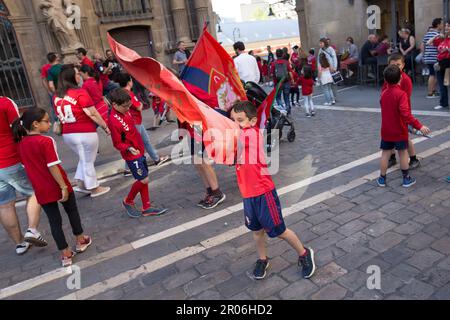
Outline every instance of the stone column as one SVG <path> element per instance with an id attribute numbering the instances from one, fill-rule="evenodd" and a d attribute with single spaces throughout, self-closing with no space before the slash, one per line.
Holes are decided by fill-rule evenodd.
<path id="1" fill-rule="evenodd" d="M 306 8 L 305 0 L 297 0 L 296 9 L 298 16 L 299 25 L 300 33 L 301 46 L 305 51 L 309 51 L 309 48 L 311 48 L 311 45 L 309 37 L 309 32 L 308 25 L 306 19 L 307 19 Z"/>
<path id="2" fill-rule="evenodd" d="M 206 21 L 210 22 L 209 27 L 208 25 L 208 30 L 211 34 L 212 30 L 215 30 L 214 19 L 209 14 L 209 1 L 207 0 L 196 0 L 194 1 L 195 7 L 197 20 L 197 24 L 199 29 L 199 34 L 201 34 L 203 29 L 204 24 Z"/>
<path id="3" fill-rule="evenodd" d="M 186 5 L 184 0 L 171 0 L 171 7 L 175 28 L 177 39 L 177 41 L 183 41 L 187 43 L 191 43 L 189 24 L 189 20 L 188 18 Z"/>

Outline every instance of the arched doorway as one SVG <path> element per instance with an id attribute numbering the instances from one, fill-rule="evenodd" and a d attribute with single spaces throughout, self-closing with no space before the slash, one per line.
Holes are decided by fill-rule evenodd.
<path id="1" fill-rule="evenodd" d="M 143 57 L 154 57 L 153 47 L 152 42 L 151 30 L 149 27 L 141 26 L 133 26 L 115 29 L 108 31 L 114 39 L 120 43 L 135 51 Z"/>
<path id="2" fill-rule="evenodd" d="M 19 107 L 29 107 L 34 106 L 34 101 L 27 77 L 13 26 L 8 19 L 8 12 L 6 7 L 3 2 L 0 0 L 0 95 L 9 97 L 15 101 Z"/>

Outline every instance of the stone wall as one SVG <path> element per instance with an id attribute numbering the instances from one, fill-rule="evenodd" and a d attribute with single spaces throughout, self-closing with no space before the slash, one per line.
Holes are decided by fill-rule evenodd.
<path id="1" fill-rule="evenodd" d="M 434 18 L 443 17 L 443 0 L 415 0 L 415 23 L 416 37 L 418 41 L 422 41 L 425 34 L 429 26 L 431 25 Z"/>

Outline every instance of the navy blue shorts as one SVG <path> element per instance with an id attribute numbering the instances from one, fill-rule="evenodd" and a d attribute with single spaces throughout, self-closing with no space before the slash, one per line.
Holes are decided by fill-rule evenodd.
<path id="1" fill-rule="evenodd" d="M 260 231 L 264 229 L 270 238 L 276 238 L 283 234 L 286 230 L 279 199 L 276 189 L 275 189 L 259 197 L 244 199 L 245 224 L 248 229 L 255 232 Z"/>
<path id="2" fill-rule="evenodd" d="M 146 180 L 144 179 L 148 178 L 149 172 L 147 162 L 147 160 L 145 156 L 144 156 L 140 158 L 132 161 L 126 161 L 127 164 L 134 178 L 139 181 Z"/>
<path id="3" fill-rule="evenodd" d="M 434 64 L 427 64 L 428 68 L 430 72 L 430 76 L 436 76 L 436 73 L 434 68 Z"/>
<path id="4" fill-rule="evenodd" d="M 386 150 L 384 151 L 390 150 L 394 150 L 394 149 L 398 151 L 407 150 L 409 145 L 409 143 L 408 141 L 390 142 L 389 142 L 382 140 L 381 143 L 381 147 L 380 145 L 381 150 Z"/>

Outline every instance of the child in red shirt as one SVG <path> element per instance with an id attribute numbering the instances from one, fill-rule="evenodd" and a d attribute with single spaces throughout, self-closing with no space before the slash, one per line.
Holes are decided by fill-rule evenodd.
<path id="1" fill-rule="evenodd" d="M 147 161 L 145 155 L 145 149 L 143 140 L 129 111 L 132 103 L 129 93 L 126 89 L 121 88 L 111 92 L 111 100 L 113 108 L 109 118 L 109 126 L 114 147 L 121 152 L 121 154 L 130 169 L 133 176 L 136 180 L 123 204 L 128 214 L 132 218 L 136 218 L 162 215 L 168 211 L 167 209 L 156 208 L 151 206 L 148 186 L 149 182 Z M 142 211 L 137 210 L 134 201 L 139 192 L 142 200 Z"/>
<path id="2" fill-rule="evenodd" d="M 413 84 L 411 78 L 403 71 L 405 67 L 405 57 L 402 55 L 397 53 L 391 55 L 388 60 L 389 65 L 396 65 L 400 68 L 401 72 L 401 77 L 400 88 L 406 93 L 408 98 L 409 106 L 410 111 L 412 111 L 412 105 L 411 100 L 413 89 Z M 408 152 L 410 157 L 409 166 L 411 170 L 418 168 L 421 164 L 417 157 L 416 149 L 412 140 L 413 139 L 409 139 Z M 391 157 L 389 161 L 389 167 L 394 167 L 397 163 L 396 157 L 394 152 Z M 388 85 L 385 81 L 382 91 L 387 88 Z M 410 132 L 413 132 L 412 127 L 410 127 Z"/>
<path id="3" fill-rule="evenodd" d="M 415 179 L 409 176 L 408 142 L 409 136 L 408 129 L 408 125 L 413 126 L 416 130 L 420 130 L 424 135 L 428 135 L 431 131 L 412 116 L 411 112 L 409 99 L 405 91 L 401 89 L 400 84 L 402 77 L 401 69 L 395 65 L 391 65 L 385 70 L 384 75 L 387 86 L 383 91 L 381 97 L 382 123 L 381 135 L 382 139 L 381 144 L 382 153 L 381 164 L 381 175 L 377 182 L 380 187 L 386 187 L 386 177 L 389 160 L 394 149 L 398 151 L 403 177 L 403 187 L 408 188 L 412 186 L 416 183 Z"/>
<path id="4" fill-rule="evenodd" d="M 84 235 L 74 193 L 71 185 L 64 170 L 61 166 L 61 162 L 57 153 L 55 141 L 52 138 L 42 135 L 49 132 L 51 125 L 49 116 L 46 111 L 40 108 L 30 108 L 18 119 L 13 124 L 13 129 L 15 141 L 18 142 L 18 148 L 19 156 L 32 185 L 35 191 L 36 197 L 48 217 L 52 235 L 61 253 L 63 267 L 70 266 L 75 253 L 69 247 L 66 241 L 62 227 L 62 221 L 58 203 L 61 202 L 69 218 L 73 233 L 76 237 L 77 241 L 76 248 L 76 253 L 83 253 L 92 243 L 91 238 Z"/>
<path id="5" fill-rule="evenodd" d="M 298 73 L 294 70 L 292 72 L 292 78 L 290 93 L 290 97 L 292 105 L 295 106 L 295 105 L 300 106 L 300 91 L 298 83 L 299 81 L 299 77 Z"/>
<path id="6" fill-rule="evenodd" d="M 316 112 L 315 111 L 315 107 L 313 103 L 313 93 L 314 81 L 312 69 L 310 66 L 305 66 L 303 69 L 303 75 L 299 77 L 297 84 L 302 87 L 302 94 L 304 98 L 305 102 L 306 115 L 309 119 L 311 116 L 315 116 Z"/>
<path id="7" fill-rule="evenodd" d="M 239 145 L 236 163 L 237 182 L 243 198 L 246 225 L 249 230 L 253 231 L 259 257 L 256 263 L 253 275 L 255 279 L 260 280 L 265 278 L 269 262 L 267 256 L 265 239 L 266 233 L 272 238 L 280 238 L 286 241 L 295 249 L 299 256 L 299 264 L 302 268 L 302 274 L 305 279 L 311 278 L 315 271 L 314 252 L 311 248 L 305 248 L 295 233 L 286 228 L 283 218 L 279 199 L 275 187 L 268 170 L 263 149 L 262 136 L 257 127 L 257 109 L 251 102 L 243 101 L 236 103 L 233 107 L 231 116 L 242 130 L 239 140 Z"/>

